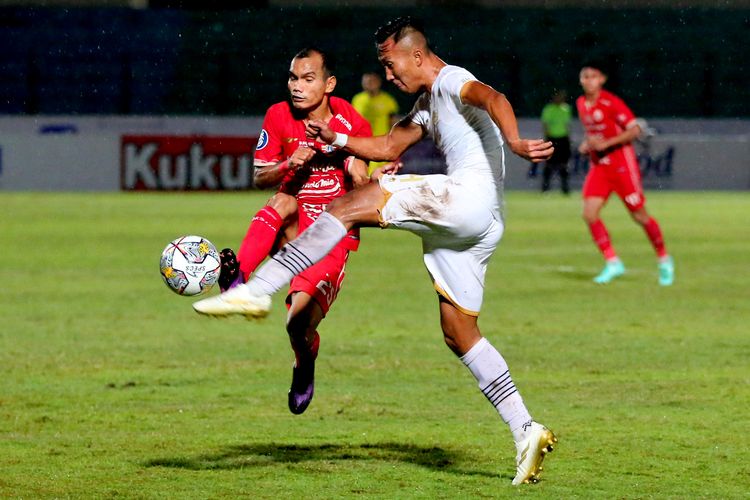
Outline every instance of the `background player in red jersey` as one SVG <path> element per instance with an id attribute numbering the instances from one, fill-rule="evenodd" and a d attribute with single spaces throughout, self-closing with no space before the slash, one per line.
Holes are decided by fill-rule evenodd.
<path id="1" fill-rule="evenodd" d="M 281 240 L 292 239 L 310 225 L 333 199 L 344 194 L 354 186 L 368 183 L 367 164 L 345 152 L 305 137 L 305 126 L 309 119 L 322 120 L 338 131 L 357 136 L 371 136 L 370 126 L 347 101 L 330 95 L 336 86 L 332 62 L 326 52 L 309 47 L 298 52 L 291 61 L 288 79 L 289 100 L 272 105 L 265 116 L 254 159 L 256 187 L 265 188 L 281 184 L 279 190 L 254 217 L 236 257 L 230 249 L 222 250 L 221 288 L 225 289 L 246 281 L 257 267 Z M 297 414 L 303 413 L 313 398 L 315 361 L 320 341 L 317 327 L 329 309 L 340 288 L 349 251 L 358 249 L 359 231 L 353 230 L 321 261 L 292 280 L 287 298 L 288 314 L 286 326 L 295 355 L 292 381 L 288 401 L 290 412 Z"/>
<path id="2" fill-rule="evenodd" d="M 607 77 L 600 64 L 586 63 L 579 74 L 584 94 L 577 99 L 576 104 L 579 117 L 585 131 L 585 137 L 578 150 L 590 156 L 590 167 L 583 186 L 583 217 L 589 227 L 593 238 L 606 260 L 605 268 L 593 279 L 597 283 L 607 283 L 625 273 L 625 268 L 612 246 L 608 232 L 600 217 L 600 212 L 613 190 L 621 198 L 635 221 L 643 227 L 657 254 L 660 285 L 669 286 L 674 282 L 674 264 L 666 249 L 659 224 L 646 210 L 639 165 L 631 142 L 642 133 L 633 113 L 619 97 L 603 89 Z"/>

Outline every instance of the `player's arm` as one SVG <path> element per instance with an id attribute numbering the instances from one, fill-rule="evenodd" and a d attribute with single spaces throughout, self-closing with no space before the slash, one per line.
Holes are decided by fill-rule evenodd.
<path id="1" fill-rule="evenodd" d="M 421 126 L 413 122 L 409 117 L 405 117 L 394 125 L 387 135 L 372 137 L 356 137 L 334 132 L 325 122 L 312 120 L 307 124 L 306 133 L 308 138 L 317 139 L 325 143 L 339 147 L 359 157 L 374 161 L 393 161 L 398 159 L 404 151 L 424 137 L 424 131 Z"/>
<path id="2" fill-rule="evenodd" d="M 255 160 L 254 183 L 257 187 L 263 189 L 275 186 L 281 183 L 285 176 L 291 171 L 297 170 L 305 165 L 315 154 L 315 150 L 308 147 L 298 147 L 288 159 L 275 163 L 266 164 L 257 159 Z"/>
<path id="3" fill-rule="evenodd" d="M 368 184 L 370 181 L 370 177 L 368 174 L 368 167 L 366 162 L 353 156 L 346 161 L 346 171 L 351 176 L 353 185 L 356 188 Z"/>
<path id="4" fill-rule="evenodd" d="M 587 140 L 589 148 L 598 152 L 602 152 L 611 149 L 630 143 L 639 137 L 641 133 L 641 128 L 634 120 L 630 126 L 617 135 L 608 139 L 591 137 Z"/>
<path id="5" fill-rule="evenodd" d="M 513 109 L 505 95 L 485 84 L 475 80 L 471 80 L 464 84 L 461 89 L 460 96 L 463 103 L 477 107 L 486 111 L 499 128 L 507 144 L 516 155 L 533 162 L 539 162 L 548 159 L 553 151 L 552 143 L 539 139 L 532 140 L 520 138 L 517 121 Z"/>

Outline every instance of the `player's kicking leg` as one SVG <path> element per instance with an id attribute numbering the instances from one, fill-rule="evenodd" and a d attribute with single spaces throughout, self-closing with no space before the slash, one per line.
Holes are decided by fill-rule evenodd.
<path id="1" fill-rule="evenodd" d="M 254 216 L 236 255 L 231 248 L 225 248 L 220 253 L 222 267 L 218 283 L 221 291 L 224 292 L 240 284 L 245 283 L 258 266 L 273 250 L 277 245 L 279 237 L 284 235 L 284 229 L 296 222 L 297 202 L 295 197 L 285 193 L 276 193 Z"/>
<path id="2" fill-rule="evenodd" d="M 249 318 L 260 318 L 269 314 L 271 303 L 270 296 L 280 290 L 295 276 L 322 259 L 330 252 L 355 224 L 366 226 L 377 226 L 379 221 L 379 210 L 385 203 L 385 196 L 377 183 L 371 183 L 332 201 L 318 219 L 294 240 L 283 247 L 257 271 L 251 280 L 217 296 L 201 300 L 193 304 L 193 308 L 200 314 L 215 316 L 244 315 Z"/>

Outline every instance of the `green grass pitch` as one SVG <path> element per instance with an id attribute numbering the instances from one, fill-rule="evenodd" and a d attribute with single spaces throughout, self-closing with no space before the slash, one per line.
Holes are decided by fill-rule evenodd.
<path id="1" fill-rule="evenodd" d="M 201 234 L 221 246 L 236 246 L 267 194 L 0 194 L 0 277 L 0 497 L 273 498 L 746 498 L 750 489 L 748 419 L 750 396 L 750 223 L 750 197 L 745 193 L 650 193 L 649 207 L 660 222 L 677 267 L 676 284 L 667 289 L 657 286 L 655 258 L 645 236 L 615 199 L 603 214 L 629 274 L 607 287 L 590 282 L 603 264 L 579 215 L 579 199 L 514 192 L 507 195 L 507 229 L 489 270 L 480 328 L 504 355 L 532 415 L 557 432 L 561 443 L 547 461 L 541 483 L 513 488 L 514 452 L 509 432 L 476 387 L 471 375 L 443 344 L 437 316 L 437 300 L 421 262 L 420 241 L 409 233 L 364 229 L 362 249 L 351 257 L 343 292 L 322 326 L 315 401 L 303 416 L 292 416 L 285 407 L 292 357 L 283 328 L 285 311 L 280 294 L 267 321 L 213 320 L 193 314 L 190 299 L 174 295 L 160 282 L 158 256 L 168 241 L 183 234 Z"/>

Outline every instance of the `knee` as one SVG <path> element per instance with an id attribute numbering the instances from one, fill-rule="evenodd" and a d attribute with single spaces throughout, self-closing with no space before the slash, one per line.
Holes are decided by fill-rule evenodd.
<path id="1" fill-rule="evenodd" d="M 284 193 L 277 193 L 268 201 L 267 205 L 275 210 L 284 219 L 297 212 L 297 201 L 295 197 Z"/>
<path id="2" fill-rule="evenodd" d="M 347 215 L 351 212 L 348 208 L 348 196 L 334 198 L 326 207 L 326 212 L 335 217 L 340 221 L 345 224 L 347 223 Z"/>
<path id="3" fill-rule="evenodd" d="M 310 327 L 312 318 L 305 310 L 296 310 L 298 311 L 293 311 L 288 315 L 286 323 L 286 330 L 290 337 L 297 337 L 304 336 Z"/>
<path id="4" fill-rule="evenodd" d="M 451 351 L 459 357 L 463 355 L 463 352 L 461 352 L 460 344 L 454 332 L 450 332 L 450 331 L 443 328 L 443 338 L 446 345 Z"/>
<path id="5" fill-rule="evenodd" d="M 599 217 L 598 216 L 598 211 L 594 210 L 584 207 L 582 214 L 582 218 L 587 224 L 591 224 L 597 221 Z"/>
<path id="6" fill-rule="evenodd" d="M 629 212 L 631 216 L 635 222 L 643 226 L 647 224 L 650 219 L 650 216 L 645 209 L 642 208 L 637 210 Z"/>

